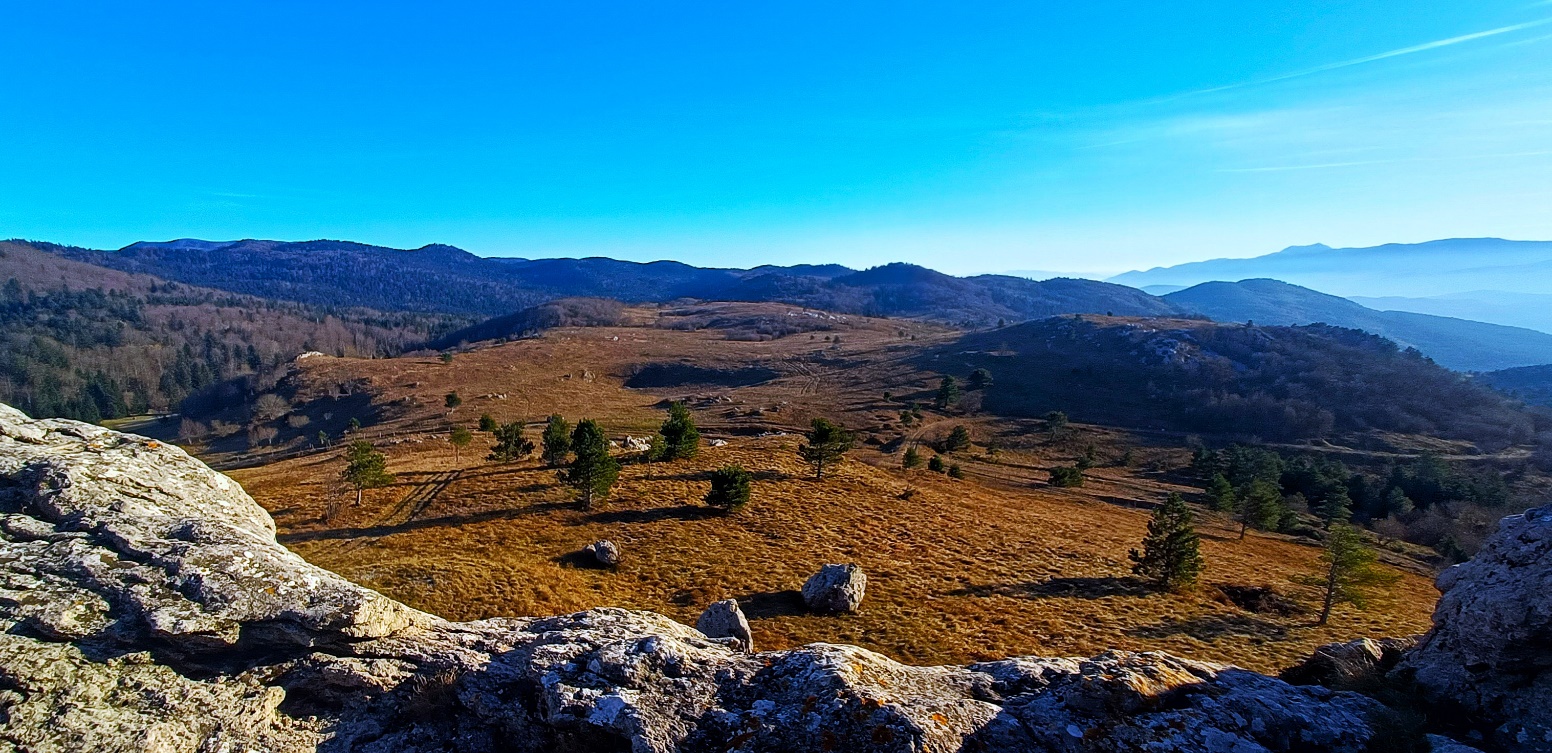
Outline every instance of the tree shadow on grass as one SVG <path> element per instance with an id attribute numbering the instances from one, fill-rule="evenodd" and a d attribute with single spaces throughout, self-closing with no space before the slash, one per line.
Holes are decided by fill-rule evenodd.
<path id="1" fill-rule="evenodd" d="M 752 593 L 736 597 L 738 604 L 747 617 L 752 620 L 767 619 L 783 616 L 806 614 L 808 611 L 799 591 L 789 589 L 780 591 Z"/>
<path id="2" fill-rule="evenodd" d="M 1257 636 L 1271 640 L 1285 640 L 1288 636 L 1288 627 L 1281 623 L 1243 614 L 1208 614 L 1189 618 L 1170 618 L 1157 623 L 1131 628 L 1124 632 L 1131 637 L 1149 639 L 1163 639 L 1178 635 L 1185 635 L 1201 640 L 1210 641 L 1230 635 L 1242 635 Z"/>
<path id="3" fill-rule="evenodd" d="M 573 506 L 568 503 L 542 503 L 521 508 L 492 510 L 483 512 L 413 520 L 404 523 L 283 533 L 277 535 L 277 541 L 283 544 L 323 540 L 344 540 L 360 538 L 379 537 L 401 532 L 442 527 L 452 527 L 485 522 L 514 519 L 530 515 L 542 514 Z"/>
<path id="4" fill-rule="evenodd" d="M 644 510 L 612 510 L 593 513 L 585 517 L 585 523 L 650 523 L 670 520 L 693 521 L 724 516 L 722 511 L 715 508 L 685 505 L 670 507 L 663 507 Z"/>
<path id="5" fill-rule="evenodd" d="M 1043 581 L 1018 584 L 991 584 L 967 586 L 948 593 L 953 596 L 965 596 L 986 597 L 997 595 L 1029 599 L 1052 598 L 1072 598 L 1095 599 L 1117 596 L 1144 597 L 1157 592 L 1147 581 L 1133 577 L 1074 577 L 1070 578 L 1054 578 Z"/>

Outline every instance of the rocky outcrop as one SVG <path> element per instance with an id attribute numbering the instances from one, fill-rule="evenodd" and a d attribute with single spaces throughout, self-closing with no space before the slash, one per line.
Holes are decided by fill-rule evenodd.
<path id="1" fill-rule="evenodd" d="M 1439 718 L 1458 723 L 1469 739 L 1481 738 L 1490 746 L 1514 752 L 1552 752 L 1552 505 L 1505 518 L 1474 559 L 1446 570 L 1436 581 L 1441 594 L 1433 619 L 1434 627 L 1392 674 L 1413 685 Z"/>
<path id="2" fill-rule="evenodd" d="M 735 599 L 725 599 L 709 605 L 699 617 L 696 624 L 696 629 L 703 634 L 715 640 L 726 639 L 734 642 L 735 647 L 743 651 L 753 653 L 754 647 L 752 632 L 746 617 Z"/>
<path id="3" fill-rule="evenodd" d="M 805 582 L 801 590 L 801 596 L 809 609 L 821 613 L 843 613 L 856 611 L 864 597 L 867 581 L 866 576 L 856 564 L 826 564 Z"/>
<path id="4" fill-rule="evenodd" d="M 1163 654 L 1114 652 L 1087 659 L 1018 658 L 960 667 L 912 667 L 857 647 L 822 644 L 749 656 L 656 614 L 602 608 L 559 617 L 453 623 L 411 609 L 308 564 L 276 543 L 270 517 L 232 482 L 173 447 L 71 421 L 35 421 L 0 407 L 0 750 L 77 751 L 625 751 L 644 753 L 719 751 L 1359 751 L 1398 740 L 1386 707 L 1360 694 L 1293 685 L 1241 669 L 1188 661 Z"/>

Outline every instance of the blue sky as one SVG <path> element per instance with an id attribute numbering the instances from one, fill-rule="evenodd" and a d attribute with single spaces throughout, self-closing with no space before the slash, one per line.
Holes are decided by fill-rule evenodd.
<path id="1" fill-rule="evenodd" d="M 1094 1 L 1078 3 L 438 3 L 0 3 L 6 39 L 0 78 L 0 235 L 114 248 L 142 238 L 345 238 L 406 248 L 443 241 L 486 255 L 674 258 L 707 266 L 830 261 L 862 266 L 903 259 L 955 273 L 1027 269 L 1103 273 L 1212 257 L 1257 255 L 1295 244 L 1361 245 L 1457 236 L 1552 237 L 1552 2 L 1388 0 L 1156 3 Z"/>

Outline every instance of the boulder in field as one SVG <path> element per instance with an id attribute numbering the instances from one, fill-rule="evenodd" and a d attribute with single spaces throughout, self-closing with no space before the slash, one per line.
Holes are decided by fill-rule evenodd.
<path id="1" fill-rule="evenodd" d="M 619 564 L 621 557 L 619 547 L 613 542 L 609 540 L 599 540 L 584 547 L 583 552 L 591 557 L 599 564 L 606 567 L 613 567 Z"/>
<path id="2" fill-rule="evenodd" d="M 730 639 L 736 641 L 740 649 L 750 653 L 754 652 L 752 632 L 746 617 L 735 599 L 726 599 L 713 603 L 704 610 L 697 621 L 696 629 L 709 638 L 716 640 Z"/>
<path id="3" fill-rule="evenodd" d="M 867 581 L 866 576 L 856 564 L 826 564 L 803 584 L 801 592 L 804 601 L 811 610 L 822 613 L 836 613 L 855 612 L 864 598 Z"/>

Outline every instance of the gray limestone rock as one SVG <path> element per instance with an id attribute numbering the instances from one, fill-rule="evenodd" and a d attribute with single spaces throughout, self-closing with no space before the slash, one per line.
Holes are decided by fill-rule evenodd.
<path id="1" fill-rule="evenodd" d="M 827 564 L 805 582 L 801 590 L 803 600 L 811 610 L 822 613 L 840 613 L 856 611 L 864 597 L 867 581 L 866 576 L 856 564 Z"/>
<path id="2" fill-rule="evenodd" d="M 748 621 L 735 599 L 725 599 L 709 605 L 697 619 L 696 629 L 708 637 L 714 639 L 730 639 L 736 641 L 739 649 L 750 653 L 754 653 L 754 644 L 751 630 Z"/>

